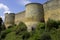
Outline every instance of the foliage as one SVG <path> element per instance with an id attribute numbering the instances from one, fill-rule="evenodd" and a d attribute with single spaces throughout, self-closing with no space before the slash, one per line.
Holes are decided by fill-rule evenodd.
<path id="1" fill-rule="evenodd" d="M 40 38 L 40 40 L 51 40 L 51 37 L 48 32 L 46 32 L 42 34 Z"/>
<path id="2" fill-rule="evenodd" d="M 12 32 L 13 30 L 10 29 L 12 28 L 8 29 L 7 29 L 3 31 L 1 31 L 1 39 L 4 39 L 8 33 Z"/>
<path id="3" fill-rule="evenodd" d="M 47 22 L 47 29 L 50 35 L 52 40 L 60 40 L 60 32 L 59 29 L 60 31 L 59 25 L 60 27 L 60 21 L 57 21 L 49 19 Z"/>
<path id="4" fill-rule="evenodd" d="M 19 25 L 16 26 L 15 24 L 13 27 L 9 28 L 4 31 L 2 31 L 2 36 L 1 34 L 2 37 L 1 38 L 5 37 L 3 38 L 6 40 L 14 40 L 12 39 L 16 40 L 18 39 L 18 40 L 22 39 L 21 40 L 25 39 L 23 40 L 28 39 L 29 35 L 30 36 L 29 32 L 27 32 L 27 28 L 25 24 L 22 22 L 20 22 Z"/>
<path id="5" fill-rule="evenodd" d="M 16 34 L 22 33 L 26 31 L 27 31 L 27 29 L 26 25 L 22 22 L 20 22 L 15 31 L 16 31 Z"/>
<path id="6" fill-rule="evenodd" d="M 35 30 L 31 32 L 31 38 L 30 36 L 29 40 L 40 40 L 40 37 L 43 32 L 46 32 L 44 31 L 45 29 L 45 24 L 43 23 L 38 23 L 38 25 L 37 25 Z"/>
<path id="7" fill-rule="evenodd" d="M 2 18 L 0 18 L 0 33 L 2 30 L 2 22 L 3 22 Z"/>
<path id="8" fill-rule="evenodd" d="M 46 24 L 46 28 L 49 32 L 52 28 L 54 28 L 58 29 L 60 24 L 60 21 L 57 21 L 49 19 Z"/>
<path id="9" fill-rule="evenodd" d="M 16 37 L 15 32 L 9 32 L 11 33 L 7 34 L 4 40 L 16 40 Z"/>
<path id="10" fill-rule="evenodd" d="M 1 40 L 5 39 L 6 35 L 10 33 L 11 32 L 15 31 L 16 27 L 16 26 L 13 25 L 13 27 L 6 29 L 1 31 Z"/>
<path id="11" fill-rule="evenodd" d="M 12 27 L 5 30 L 1 32 L 1 36 L 2 40 L 60 40 L 60 27 L 59 29 L 60 25 L 60 21 L 56 21 L 52 20 L 49 19 L 46 24 L 41 22 L 39 23 L 38 24 L 35 29 L 36 30 L 34 30 L 30 32 L 27 31 L 27 26 L 22 22 L 21 22 L 17 25 L 13 25 Z M 46 27 L 47 27 L 47 28 L 46 29 Z M 47 30 L 49 31 L 46 31 Z"/>

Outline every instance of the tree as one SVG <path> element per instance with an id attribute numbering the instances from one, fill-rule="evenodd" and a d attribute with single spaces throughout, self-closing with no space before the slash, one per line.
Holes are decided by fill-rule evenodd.
<path id="1" fill-rule="evenodd" d="M 56 20 L 49 19 L 46 24 L 46 31 L 49 31 L 54 28 L 57 29 L 59 28 L 60 22 L 60 21 L 54 21 Z"/>
<path id="2" fill-rule="evenodd" d="M 26 25 L 22 22 L 20 22 L 17 27 L 16 29 L 16 33 L 19 34 L 21 31 L 21 33 L 27 31 L 27 29 Z"/>
<path id="3" fill-rule="evenodd" d="M 2 19 L 1 17 L 0 19 L 0 33 L 2 29 L 3 28 L 1 28 L 3 20 Z"/>
<path id="4" fill-rule="evenodd" d="M 46 32 L 42 34 L 40 40 L 51 40 L 51 37 L 48 32 Z"/>
<path id="5" fill-rule="evenodd" d="M 0 18 L 0 36 L 1 35 L 1 33 L 2 28 L 1 28 L 3 20 L 2 22 L 2 18 Z M 0 37 L 0 40 L 1 40 L 1 36 Z"/>

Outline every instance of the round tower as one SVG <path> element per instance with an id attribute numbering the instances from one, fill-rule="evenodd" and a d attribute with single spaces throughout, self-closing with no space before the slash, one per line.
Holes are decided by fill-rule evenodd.
<path id="1" fill-rule="evenodd" d="M 26 5 L 26 11 L 25 18 L 26 16 L 25 23 L 27 26 L 28 30 L 32 31 L 31 30 L 31 28 L 36 26 L 39 22 L 43 22 L 44 20 L 44 14 L 43 5 L 39 3 L 30 3 Z"/>
<path id="2" fill-rule="evenodd" d="M 6 13 L 5 16 L 5 25 L 7 29 L 8 27 L 13 25 L 14 23 L 15 18 L 15 14 L 13 13 L 8 13 L 10 14 Z"/>

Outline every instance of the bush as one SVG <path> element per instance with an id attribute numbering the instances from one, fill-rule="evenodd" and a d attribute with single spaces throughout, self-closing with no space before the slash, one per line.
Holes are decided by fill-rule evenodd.
<path id="1" fill-rule="evenodd" d="M 2 30 L 2 25 L 3 21 L 1 17 L 0 18 L 0 33 Z"/>
<path id="2" fill-rule="evenodd" d="M 30 36 L 30 33 L 28 32 L 24 32 L 23 36 L 22 37 L 23 40 L 28 40 Z"/>
<path id="3" fill-rule="evenodd" d="M 4 40 L 17 40 L 16 37 L 15 32 L 9 32 L 11 33 L 7 34 Z"/>
<path id="4" fill-rule="evenodd" d="M 39 23 L 38 24 L 36 27 L 37 30 L 44 29 L 45 29 L 45 23 L 41 23 L 43 22 Z"/>
<path id="5" fill-rule="evenodd" d="M 1 36 L 2 34 L 2 39 L 7 40 L 60 40 L 60 29 L 58 28 L 59 29 L 55 28 L 60 26 L 60 21 L 48 20 L 47 24 L 44 24 L 46 23 L 40 23 L 42 22 L 38 23 L 38 26 L 37 24 L 36 29 L 30 32 L 27 31 L 27 26 L 22 22 L 19 23 L 19 25 L 12 26 L 12 27 L 6 30 L 2 31 Z M 45 29 L 46 25 L 47 25 L 48 29 L 49 30 L 51 30 L 46 32 Z"/>
<path id="6" fill-rule="evenodd" d="M 50 31 L 53 27 L 54 28 L 58 29 L 60 24 L 60 21 L 57 21 L 49 19 L 46 24 L 46 30 Z"/>
<path id="7" fill-rule="evenodd" d="M 49 33 L 46 33 L 46 32 L 42 34 L 40 38 L 40 40 L 51 40 L 51 35 L 50 37 Z"/>
<path id="8" fill-rule="evenodd" d="M 27 31 L 27 26 L 22 22 L 20 22 L 16 29 L 16 34 L 23 33 L 21 32 Z"/>
<path id="9" fill-rule="evenodd" d="M 1 31 L 1 39 L 4 39 L 8 33 L 13 32 L 9 29 L 8 29 L 4 31 Z"/>
<path id="10" fill-rule="evenodd" d="M 34 32 L 37 32 L 41 34 L 45 31 L 45 23 L 40 23 L 42 22 L 38 23 L 38 25 L 37 25 L 35 30 L 37 30 Z"/>
<path id="11" fill-rule="evenodd" d="M 39 24 L 38 22 L 38 26 L 37 24 L 35 31 L 32 31 L 31 34 L 31 38 L 30 36 L 29 40 L 40 40 L 40 38 L 41 34 L 45 32 L 44 29 L 45 31 L 45 24 L 40 22 Z"/>
<path id="12" fill-rule="evenodd" d="M 10 33 L 10 32 L 14 32 L 16 30 L 16 26 L 10 26 L 12 27 L 1 31 L 1 39 L 5 39 L 6 35 Z"/>

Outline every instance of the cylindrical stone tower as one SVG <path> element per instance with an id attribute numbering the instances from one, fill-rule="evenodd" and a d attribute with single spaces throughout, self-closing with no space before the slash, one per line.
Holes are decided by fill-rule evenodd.
<path id="1" fill-rule="evenodd" d="M 26 16 L 25 20 L 25 24 L 26 24 L 29 31 L 31 31 L 32 27 L 35 27 L 39 22 L 43 22 L 44 20 L 44 14 L 43 5 L 39 3 L 30 3 L 26 5 L 26 11 L 25 18 Z"/>
<path id="2" fill-rule="evenodd" d="M 50 19 L 52 20 L 59 21 L 60 19 L 60 0 L 51 0 L 43 4 L 44 10 L 45 23 Z"/>
<path id="3" fill-rule="evenodd" d="M 8 27 L 13 25 L 15 21 L 14 22 L 15 18 L 15 14 L 13 13 L 8 13 L 10 14 L 6 13 L 5 16 L 5 25 L 7 29 Z"/>

